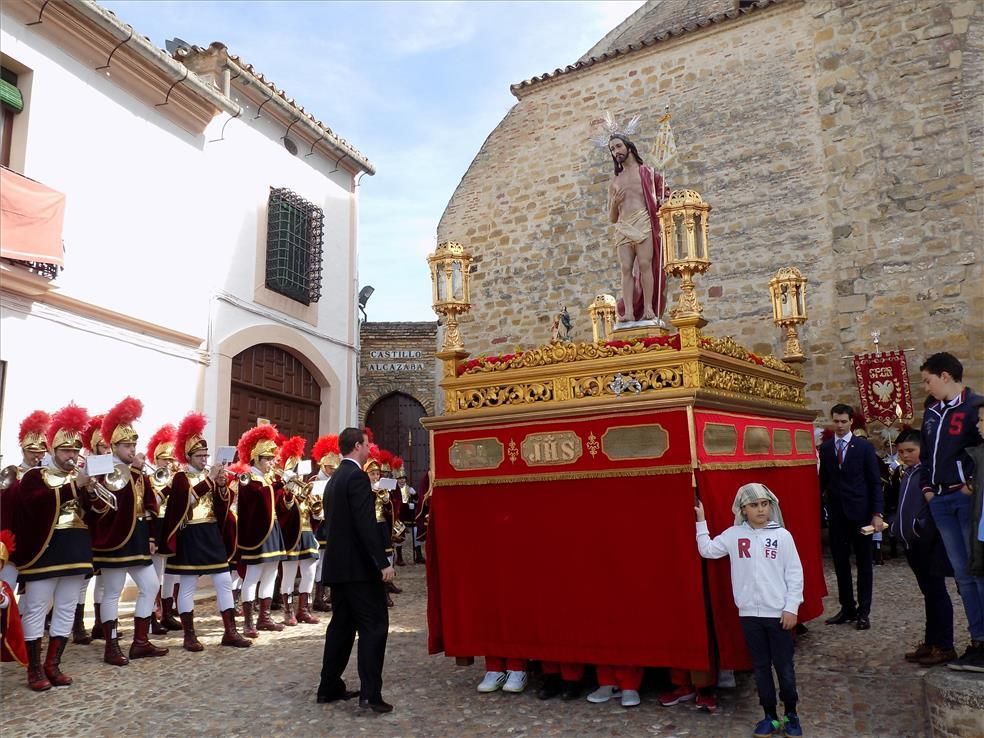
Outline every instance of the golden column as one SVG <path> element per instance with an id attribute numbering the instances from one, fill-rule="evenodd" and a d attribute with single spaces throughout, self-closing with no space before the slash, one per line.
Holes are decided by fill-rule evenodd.
<path id="1" fill-rule="evenodd" d="M 807 280 L 796 267 L 782 267 L 769 282 L 775 325 L 785 330 L 784 361 L 792 364 L 801 363 L 806 360 L 799 341 L 797 326 L 806 322 L 807 316 L 805 293 Z"/>
<path id="2" fill-rule="evenodd" d="M 439 244 L 434 253 L 428 255 L 427 259 L 430 269 L 433 289 L 432 298 L 432 306 L 435 312 L 444 319 L 445 329 L 442 350 L 435 355 L 444 362 L 444 377 L 456 376 L 458 364 L 469 355 L 464 346 L 458 327 L 458 316 L 466 313 L 471 309 L 470 294 L 470 270 L 472 258 L 461 243 L 454 241 L 446 241 Z"/>
<path id="3" fill-rule="evenodd" d="M 698 331 L 708 322 L 702 317 L 703 308 L 696 295 L 693 275 L 705 273 L 711 264 L 709 257 L 708 223 L 711 207 L 695 190 L 675 190 L 660 209 L 664 270 L 666 274 L 681 277 L 681 290 L 677 304 L 671 311 L 671 323 L 679 329 L 682 347 L 696 347 Z"/>

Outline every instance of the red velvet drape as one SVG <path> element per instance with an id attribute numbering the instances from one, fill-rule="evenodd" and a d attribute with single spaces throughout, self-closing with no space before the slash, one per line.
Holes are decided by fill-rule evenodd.
<path id="1" fill-rule="evenodd" d="M 705 669 L 710 666 L 700 559 L 695 544 L 692 484 L 689 473 L 658 476 L 441 487 L 434 491 L 428 532 L 429 646 L 450 656 L 500 656 L 598 664 L 625 664 Z"/>
<path id="2" fill-rule="evenodd" d="M 813 465 L 775 468 L 702 471 L 697 474 L 699 494 L 704 505 L 711 536 L 717 535 L 735 523 L 731 507 L 739 487 L 750 482 L 760 482 L 770 488 L 778 497 L 785 525 L 792 535 L 804 569 L 804 601 L 799 610 L 799 621 L 804 622 L 819 616 L 823 610 L 822 599 L 827 593 L 823 571 L 820 532 L 820 504 L 816 470 Z M 732 592 L 729 563 L 726 558 L 707 562 L 708 580 L 721 667 L 749 670 L 751 665 L 741 630 Z"/>

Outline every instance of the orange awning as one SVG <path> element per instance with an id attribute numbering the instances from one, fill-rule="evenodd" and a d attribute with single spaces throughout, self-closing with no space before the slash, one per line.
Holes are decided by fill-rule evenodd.
<path id="1" fill-rule="evenodd" d="M 47 263 L 64 267 L 62 235 L 65 204 L 65 195 L 37 182 L 3 167 L 0 171 L 0 257 L 23 261 Z"/>

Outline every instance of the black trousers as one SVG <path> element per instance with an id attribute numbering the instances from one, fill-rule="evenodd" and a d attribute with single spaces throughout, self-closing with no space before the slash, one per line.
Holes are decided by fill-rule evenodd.
<path id="1" fill-rule="evenodd" d="M 329 698 L 342 696 L 346 688 L 342 676 L 349 661 L 356 634 L 359 638 L 357 654 L 360 682 L 360 699 L 375 702 L 382 701 L 382 675 L 389 622 L 384 585 L 380 582 L 350 582 L 331 585 L 332 616 L 326 631 L 323 665 L 318 694 Z"/>
<path id="2" fill-rule="evenodd" d="M 774 667 L 779 683 L 779 696 L 784 705 L 786 714 L 795 712 L 798 699 L 793 662 L 793 640 L 792 631 L 783 630 L 779 618 L 743 617 L 739 618 L 752 660 L 755 681 L 760 703 L 768 714 L 775 716 L 777 703 L 775 684 L 772 673 Z"/>
<path id="3" fill-rule="evenodd" d="M 873 584 L 873 536 L 861 534 L 860 529 L 871 521 L 851 521 L 836 509 L 836 503 L 830 511 L 829 528 L 829 541 L 837 580 L 839 601 L 842 608 L 848 612 L 866 617 L 870 615 Z M 851 559 L 853 552 L 857 569 L 857 599 L 855 599 L 852 577 Z"/>
<path id="4" fill-rule="evenodd" d="M 907 561 L 916 578 L 917 583 L 923 596 L 926 621 L 924 641 L 928 646 L 935 646 L 943 651 L 953 649 L 953 613 L 952 602 L 947 589 L 945 577 L 932 573 L 930 563 L 925 560 L 918 550 L 906 549 Z"/>

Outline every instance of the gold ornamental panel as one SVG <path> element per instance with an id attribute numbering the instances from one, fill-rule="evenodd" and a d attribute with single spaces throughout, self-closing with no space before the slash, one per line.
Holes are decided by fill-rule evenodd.
<path id="1" fill-rule="evenodd" d="M 786 455 L 792 454 L 792 433 L 787 429 L 774 428 L 773 431 L 772 445 L 773 443 L 773 452 L 777 454 Z"/>
<path id="2" fill-rule="evenodd" d="M 504 445 L 496 438 L 478 438 L 466 440 L 458 440 L 453 443 L 448 452 L 449 464 L 457 471 L 495 469 L 502 465 L 505 455 Z"/>
<path id="3" fill-rule="evenodd" d="M 762 426 L 747 426 L 744 431 L 743 444 L 743 451 L 746 455 L 757 454 L 767 454 L 770 452 L 771 444 L 769 429 Z"/>
<path id="4" fill-rule="evenodd" d="M 648 425 L 624 426 L 611 427 L 606 430 L 601 439 L 602 452 L 612 461 L 630 459 L 651 459 L 663 457 L 669 446 L 669 437 L 665 429 L 658 423 Z"/>
<path id="5" fill-rule="evenodd" d="M 528 466 L 547 466 L 571 464 L 579 459 L 583 453 L 583 446 L 580 438 L 574 431 L 561 431 L 559 432 L 537 433 L 530 434 L 525 437 L 521 445 L 521 456 Z"/>
<path id="6" fill-rule="evenodd" d="M 797 454 L 808 454 L 813 452 L 813 435 L 809 430 L 801 429 L 795 430 L 795 446 Z"/>
<path id="7" fill-rule="evenodd" d="M 736 426 L 732 424 L 714 423 L 706 423 L 703 430 L 703 446 L 706 453 L 710 455 L 733 455 L 737 452 L 738 432 Z"/>

